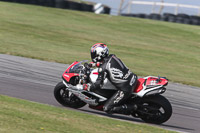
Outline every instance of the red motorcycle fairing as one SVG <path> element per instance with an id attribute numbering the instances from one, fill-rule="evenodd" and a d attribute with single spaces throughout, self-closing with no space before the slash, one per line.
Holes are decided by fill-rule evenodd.
<path id="1" fill-rule="evenodd" d="M 75 76 L 79 76 L 79 74 L 75 73 L 64 73 L 62 77 L 66 80 L 65 81 L 69 82 L 71 78 Z"/>
<path id="2" fill-rule="evenodd" d="M 141 78 L 137 80 L 137 85 L 135 89 L 134 90 L 135 93 L 137 93 L 143 89 L 143 85 L 146 80 L 142 78 Z"/>
<path id="3" fill-rule="evenodd" d="M 79 63 L 80 62 L 76 61 L 72 63 L 65 71 L 62 76 L 63 79 L 67 82 L 69 82 L 71 78 L 75 76 L 79 76 L 79 74 L 75 73 L 69 73 L 70 69 L 75 65 Z"/>
<path id="4" fill-rule="evenodd" d="M 138 79 L 137 83 L 138 81 L 136 88 L 134 90 L 135 94 L 136 93 L 140 92 L 143 88 L 145 85 L 146 87 L 147 88 L 154 88 L 154 87 L 162 85 L 162 86 L 166 86 L 168 84 L 168 80 L 167 79 L 162 77 L 163 78 L 153 77 L 145 77 L 147 78 L 142 78 Z"/>

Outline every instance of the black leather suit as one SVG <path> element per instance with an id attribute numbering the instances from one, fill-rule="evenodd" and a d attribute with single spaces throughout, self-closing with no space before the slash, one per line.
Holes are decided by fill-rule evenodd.
<path id="1" fill-rule="evenodd" d="M 114 107 L 121 105 L 131 94 L 136 85 L 137 80 L 137 76 L 128 69 L 121 60 L 114 55 L 111 54 L 103 60 L 103 64 L 100 65 L 99 70 L 99 74 L 97 80 L 91 89 L 94 88 L 100 89 L 103 84 L 104 79 L 107 78 L 111 81 L 110 82 L 119 90 L 105 103 L 104 107 L 104 111 L 108 112 Z"/>

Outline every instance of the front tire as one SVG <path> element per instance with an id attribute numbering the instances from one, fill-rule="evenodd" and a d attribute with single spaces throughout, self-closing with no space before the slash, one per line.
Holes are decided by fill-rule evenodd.
<path id="1" fill-rule="evenodd" d="M 143 99 L 140 103 L 141 108 L 140 109 L 139 117 L 144 121 L 148 123 L 161 124 L 167 121 L 171 117 L 172 113 L 172 107 L 170 103 L 166 98 L 161 95 L 153 95 L 155 96 L 150 96 Z"/>
<path id="2" fill-rule="evenodd" d="M 60 82 L 55 86 L 54 91 L 54 96 L 57 101 L 64 106 L 69 107 L 76 108 L 80 108 L 86 105 L 86 103 L 80 100 L 78 97 L 71 93 L 69 91 L 66 87 L 62 82 Z"/>

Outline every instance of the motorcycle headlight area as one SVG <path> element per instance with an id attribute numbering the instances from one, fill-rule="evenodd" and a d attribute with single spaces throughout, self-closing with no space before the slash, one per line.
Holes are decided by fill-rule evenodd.
<path id="1" fill-rule="evenodd" d="M 145 94 L 146 96 L 149 95 L 161 94 L 165 92 L 166 90 L 167 89 L 163 87 L 163 88 L 156 89 L 148 92 Z"/>

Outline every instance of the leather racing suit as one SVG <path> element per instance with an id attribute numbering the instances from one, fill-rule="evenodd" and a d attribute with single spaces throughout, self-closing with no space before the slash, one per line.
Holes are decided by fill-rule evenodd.
<path id="1" fill-rule="evenodd" d="M 115 55 L 112 54 L 105 58 L 104 58 L 103 62 L 99 67 L 98 73 L 99 71 L 98 77 L 96 81 L 91 87 L 91 91 L 94 89 L 99 89 L 102 87 L 104 79 L 106 78 L 119 90 L 105 103 L 104 107 L 104 111 L 109 113 L 113 108 L 119 106 L 129 98 L 135 87 L 137 82 L 137 75 L 136 75 L 129 70 L 120 59 L 115 56 Z"/>

